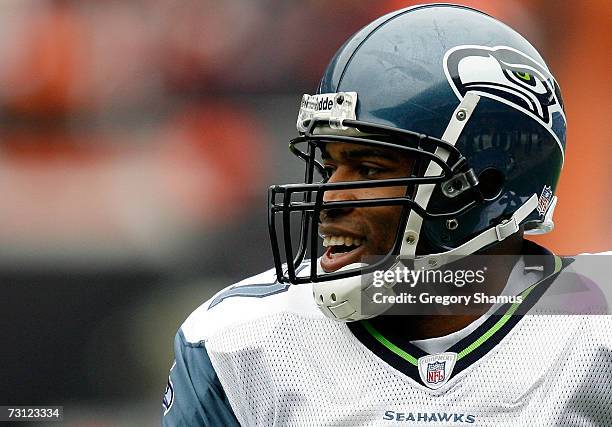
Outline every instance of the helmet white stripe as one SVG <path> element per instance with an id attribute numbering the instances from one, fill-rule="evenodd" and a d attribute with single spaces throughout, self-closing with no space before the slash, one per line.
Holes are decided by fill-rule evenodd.
<path id="1" fill-rule="evenodd" d="M 442 140 L 454 146 L 471 116 L 481 97 L 471 92 L 467 92 L 464 98 L 455 110 L 443 135 Z M 400 251 L 400 257 L 415 258 L 416 247 L 418 243 L 423 220 L 424 219 L 413 210 L 411 210 L 404 233 L 404 237 Z M 414 201 L 424 209 L 426 209 L 436 184 L 424 184 L 418 186 L 417 192 Z M 432 176 L 439 175 L 441 171 L 440 167 L 436 162 L 431 161 L 425 173 L 425 176 Z M 446 162 L 450 154 L 445 148 L 438 147 L 434 153 Z"/>

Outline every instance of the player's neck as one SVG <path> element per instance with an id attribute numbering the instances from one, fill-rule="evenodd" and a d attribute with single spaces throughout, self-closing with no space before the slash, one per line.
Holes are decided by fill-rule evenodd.
<path id="1" fill-rule="evenodd" d="M 383 315 L 371 320 L 377 330 L 392 341 L 396 338 L 413 341 L 445 336 L 458 331 L 466 327 L 478 318 L 478 315 L 447 315 L 441 316 L 435 315 L 401 316 L 385 316 Z"/>

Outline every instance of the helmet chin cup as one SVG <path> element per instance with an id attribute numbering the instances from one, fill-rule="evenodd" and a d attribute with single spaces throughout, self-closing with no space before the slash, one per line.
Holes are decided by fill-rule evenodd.
<path id="1" fill-rule="evenodd" d="M 317 305 L 324 315 L 333 320 L 344 322 L 358 321 L 374 317 L 382 314 L 390 308 L 392 304 L 374 303 L 374 293 L 386 296 L 396 296 L 393 287 L 396 282 L 388 283 L 380 287 L 374 286 L 374 276 L 372 272 L 368 274 L 323 282 L 312 283 L 313 296 Z M 354 263 L 341 268 L 337 271 L 344 271 L 352 269 L 366 267 L 366 263 Z M 323 273 L 320 262 L 317 262 L 317 268 Z M 392 268 L 397 267 L 397 263 Z"/>

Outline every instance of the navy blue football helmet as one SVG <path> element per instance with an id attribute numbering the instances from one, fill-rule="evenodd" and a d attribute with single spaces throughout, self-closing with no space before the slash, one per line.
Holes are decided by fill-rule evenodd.
<path id="1" fill-rule="evenodd" d="M 338 51 L 325 71 L 315 95 L 304 95 L 297 122 L 300 136 L 290 141 L 290 150 L 306 164 L 305 184 L 273 185 L 269 192 L 269 226 L 278 281 L 297 283 L 347 283 L 341 280 L 392 267 L 401 257 L 414 260 L 414 267 L 432 268 L 444 264 L 450 256 L 465 256 L 495 244 L 524 228 L 526 233 L 542 233 L 552 230 L 552 213 L 556 203 L 555 190 L 564 159 L 566 121 L 559 86 L 537 50 L 513 29 L 484 13 L 464 6 L 436 4 L 411 7 L 391 13 L 376 20 L 352 36 Z M 317 226 L 322 210 L 390 205 L 404 206 L 394 247 L 375 263 L 359 264 L 326 274 L 312 261 L 319 257 Z M 316 152 L 328 142 L 346 142 L 397 149 L 408 153 L 419 162 L 418 173 L 400 179 L 328 183 Z M 409 189 L 405 197 L 389 199 L 324 201 L 325 192 L 341 189 L 404 185 Z M 316 288 L 314 297 L 332 307 L 350 290 L 334 292 L 333 285 L 321 294 Z M 291 225 L 294 215 L 300 215 L 299 243 Z M 352 283 L 363 292 L 366 286 L 362 280 Z M 338 318 L 355 319 L 345 315 L 334 315 Z"/>

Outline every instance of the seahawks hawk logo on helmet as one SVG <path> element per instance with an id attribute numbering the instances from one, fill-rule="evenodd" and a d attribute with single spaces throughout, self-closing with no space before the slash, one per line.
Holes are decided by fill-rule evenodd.
<path id="1" fill-rule="evenodd" d="M 446 76 L 457 97 L 461 100 L 469 90 L 480 95 L 498 100 L 529 115 L 549 130 L 564 151 L 561 143 L 564 139 L 566 121 L 559 86 L 548 69 L 527 55 L 513 48 L 502 46 L 492 47 L 465 45 L 455 47 L 446 52 L 444 59 L 444 68 Z"/>

